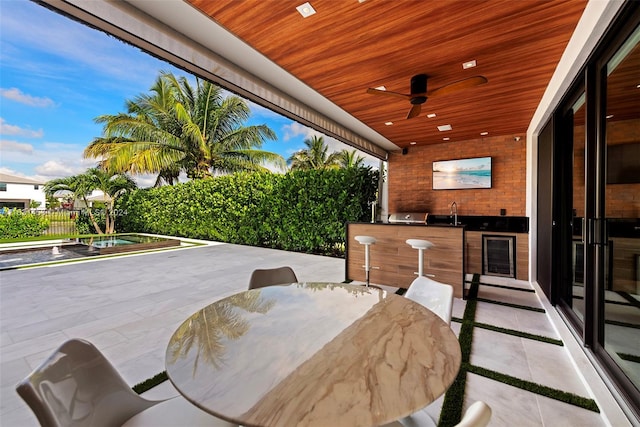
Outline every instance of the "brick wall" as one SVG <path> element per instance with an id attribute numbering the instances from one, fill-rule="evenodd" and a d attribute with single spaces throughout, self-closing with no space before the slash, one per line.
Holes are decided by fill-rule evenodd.
<path id="1" fill-rule="evenodd" d="M 417 147 L 410 146 L 406 155 L 398 153 L 391 154 L 388 162 L 389 212 L 428 212 L 432 214 L 449 214 L 451 202 L 456 201 L 459 215 L 500 215 L 500 209 L 506 209 L 506 216 L 525 216 L 526 202 L 526 142 L 523 135 L 519 142 L 514 141 L 514 136 L 501 136 L 458 142 L 453 142 Z M 436 161 L 488 156 L 492 157 L 492 189 L 432 190 L 432 162 Z"/>

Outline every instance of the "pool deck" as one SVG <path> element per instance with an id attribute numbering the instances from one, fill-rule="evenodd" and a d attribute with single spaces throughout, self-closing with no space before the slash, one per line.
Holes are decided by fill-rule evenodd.
<path id="1" fill-rule="evenodd" d="M 0 272 L 0 426 L 37 426 L 37 421 L 26 405 L 16 394 L 15 385 L 64 341 L 73 337 L 84 338 L 94 343 L 115 366 L 129 384 L 133 385 L 164 370 L 164 355 L 168 340 L 180 323 L 194 312 L 213 301 L 246 289 L 253 269 L 290 265 L 301 281 L 339 282 L 344 280 L 345 261 L 341 259 L 246 246 L 210 242 L 208 246 L 200 246 L 43 267 Z M 586 366 L 584 359 L 573 359 L 565 347 L 529 343 L 524 340 L 486 331 L 474 336 L 473 363 L 522 378 L 532 376 L 532 380 L 596 399 L 601 410 L 600 414 L 542 397 L 469 373 L 465 405 L 474 400 L 486 400 L 495 412 L 490 426 L 525 425 L 578 425 L 585 426 L 628 425 L 609 393 L 593 377 L 593 369 Z M 513 313 L 514 309 L 478 302 L 479 321 L 499 325 L 506 322 L 511 328 L 516 323 L 536 328 L 537 332 L 567 341 L 567 330 L 554 324 L 558 321 L 542 301 L 548 313 Z M 529 292 L 514 292 L 491 287 L 481 288 L 481 296 L 538 306 L 542 303 L 529 282 L 507 281 L 512 286 L 526 288 Z M 168 381 L 147 393 L 151 399 L 177 394 Z M 466 301 L 455 299 L 453 317 L 462 318 Z M 437 418 L 439 405 L 428 406 L 427 412 Z M 460 326 L 453 321 L 452 328 L 458 334 Z M 554 361 L 547 366 L 543 360 Z"/>

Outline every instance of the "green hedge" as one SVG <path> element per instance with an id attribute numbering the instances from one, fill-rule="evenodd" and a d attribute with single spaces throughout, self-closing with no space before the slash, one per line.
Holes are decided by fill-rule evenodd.
<path id="1" fill-rule="evenodd" d="M 41 215 L 25 212 L 18 209 L 8 210 L 4 210 L 0 215 L 0 239 L 19 238 L 40 236 L 49 226 L 49 221 Z"/>
<path id="2" fill-rule="evenodd" d="M 346 221 L 367 221 L 370 217 L 369 203 L 375 199 L 378 182 L 378 172 L 368 168 L 351 168 L 334 170 L 292 171 L 283 175 L 267 173 L 241 173 L 204 180 L 195 180 L 179 185 L 134 191 L 122 197 L 117 208 L 127 214 L 119 219 L 119 230 L 126 232 L 145 232 L 275 248 L 294 251 L 338 255 L 344 255 L 345 225 Z"/>

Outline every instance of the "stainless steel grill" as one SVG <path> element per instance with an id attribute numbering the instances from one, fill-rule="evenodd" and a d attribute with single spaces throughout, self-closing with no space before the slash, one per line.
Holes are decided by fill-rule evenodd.
<path id="1" fill-rule="evenodd" d="M 405 212 L 401 213 L 394 213 L 389 215 L 388 222 L 391 223 L 420 224 L 426 224 L 428 215 L 428 213 L 422 212 Z"/>

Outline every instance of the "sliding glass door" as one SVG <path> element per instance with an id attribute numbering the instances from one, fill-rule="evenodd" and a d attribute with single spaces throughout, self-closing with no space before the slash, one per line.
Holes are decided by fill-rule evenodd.
<path id="1" fill-rule="evenodd" d="M 597 269 L 598 307 L 603 319 L 599 326 L 598 346 L 603 346 L 607 354 L 636 388 L 640 389 L 640 26 L 637 26 L 607 60 L 601 71 L 605 103 L 602 120 L 602 139 L 604 155 L 601 160 L 602 175 L 598 194 L 602 199 L 597 206 L 602 213 L 604 228 L 603 233 L 605 241 L 597 249 Z"/>
<path id="2" fill-rule="evenodd" d="M 640 4 L 631 2 L 620 20 L 593 55 L 550 121 L 553 131 L 551 164 L 552 222 L 553 261 L 551 265 L 552 300 L 612 381 L 619 393 L 640 420 Z M 545 171 L 544 164 L 538 171 Z"/>

